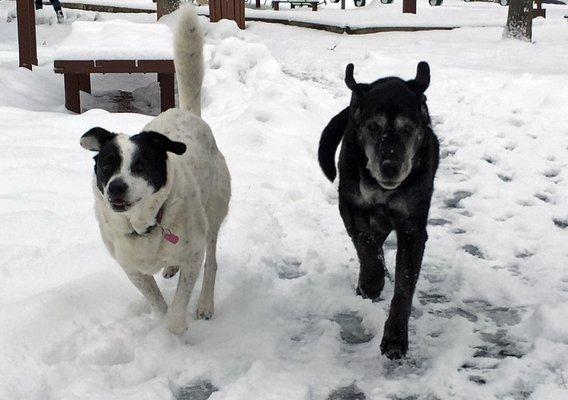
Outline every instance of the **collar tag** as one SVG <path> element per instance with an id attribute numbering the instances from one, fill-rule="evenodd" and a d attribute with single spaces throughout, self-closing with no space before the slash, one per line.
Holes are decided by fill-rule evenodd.
<path id="1" fill-rule="evenodd" d="M 178 243 L 180 238 L 176 234 L 172 233 L 169 229 L 165 228 L 163 228 L 160 224 L 160 227 L 162 231 L 162 235 L 165 240 L 175 245 L 176 244 Z"/>

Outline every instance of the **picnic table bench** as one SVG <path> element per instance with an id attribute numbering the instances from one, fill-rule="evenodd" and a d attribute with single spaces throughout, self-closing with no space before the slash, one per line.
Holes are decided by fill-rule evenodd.
<path id="1" fill-rule="evenodd" d="M 80 98 L 80 91 L 91 93 L 90 74 L 97 73 L 103 74 L 112 73 L 156 73 L 160 88 L 161 111 L 175 107 L 175 69 L 173 59 L 173 36 L 169 27 L 159 23 L 135 23 L 127 21 L 113 20 L 114 21 L 96 22 L 77 21 L 73 23 L 71 33 L 57 49 L 54 62 L 54 72 L 64 74 L 65 104 L 67 109 L 77 113 L 81 113 Z"/>
<path id="2" fill-rule="evenodd" d="M 272 2 L 272 6 L 275 11 L 279 11 L 279 4 L 282 3 L 289 3 L 291 8 L 293 9 L 297 5 L 299 6 L 310 5 L 312 9 L 312 11 L 317 11 L 318 5 L 321 4 L 325 4 L 325 0 L 324 1 L 314 0 L 273 0 Z"/>

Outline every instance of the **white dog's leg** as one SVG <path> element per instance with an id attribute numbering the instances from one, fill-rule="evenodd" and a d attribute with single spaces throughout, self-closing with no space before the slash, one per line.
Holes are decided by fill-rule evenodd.
<path id="1" fill-rule="evenodd" d="M 152 307 L 160 312 L 165 314 L 168 308 L 166 303 L 160 290 L 153 276 L 135 272 L 133 273 L 127 272 L 127 276 L 134 285 L 144 296 L 149 302 Z"/>
<path id="2" fill-rule="evenodd" d="M 197 311 L 196 309 L 197 318 L 202 319 L 209 319 L 213 316 L 214 310 L 214 292 L 217 268 L 216 251 L 218 232 L 218 227 L 215 231 L 210 233 L 210 237 L 207 244 L 206 259 L 204 269 L 204 274 L 201 293 L 198 302 Z"/>
<path id="3" fill-rule="evenodd" d="M 198 277 L 203 262 L 204 250 L 192 254 L 188 264 L 180 266 L 179 279 L 174 298 L 170 307 L 169 307 L 166 319 L 168 328 L 172 333 L 180 335 L 184 333 L 187 329 L 187 321 L 186 317 L 187 311 L 187 305 L 190 299 L 193 288 Z"/>

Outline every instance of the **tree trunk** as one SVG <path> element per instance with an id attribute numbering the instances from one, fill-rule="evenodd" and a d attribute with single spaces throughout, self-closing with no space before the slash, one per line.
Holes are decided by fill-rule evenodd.
<path id="1" fill-rule="evenodd" d="M 503 34 L 503 38 L 512 38 L 531 42 L 532 37 L 532 6 L 533 0 L 509 0 L 507 23 Z"/>
<path id="2" fill-rule="evenodd" d="M 158 19 L 163 16 L 169 14 L 173 12 L 179 8 L 180 2 L 179 0 L 157 0 L 157 15 Z"/>

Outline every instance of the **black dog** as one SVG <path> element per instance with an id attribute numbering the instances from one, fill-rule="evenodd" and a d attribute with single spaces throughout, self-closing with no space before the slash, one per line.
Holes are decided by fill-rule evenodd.
<path id="1" fill-rule="evenodd" d="M 357 294 L 376 301 L 384 288 L 385 268 L 382 245 L 393 228 L 397 234 L 396 276 L 394 293 L 380 348 L 390 360 L 404 357 L 408 349 L 408 324 L 413 296 L 420 269 L 427 236 L 426 228 L 435 175 L 439 159 L 439 142 L 433 131 L 424 93 L 430 82 L 429 65 L 423 61 L 418 65 L 415 79 L 407 81 L 394 77 L 380 79 L 370 84 L 357 84 L 353 77 L 353 64 L 347 65 L 345 82 L 352 92 L 351 104 L 332 119 L 322 133 L 319 148 L 319 163 L 326 176 L 333 182 L 336 175 L 334 156 L 339 143 L 343 139 L 339 160 L 339 210 L 347 231 L 355 246 L 360 263 L 360 270 Z"/>

